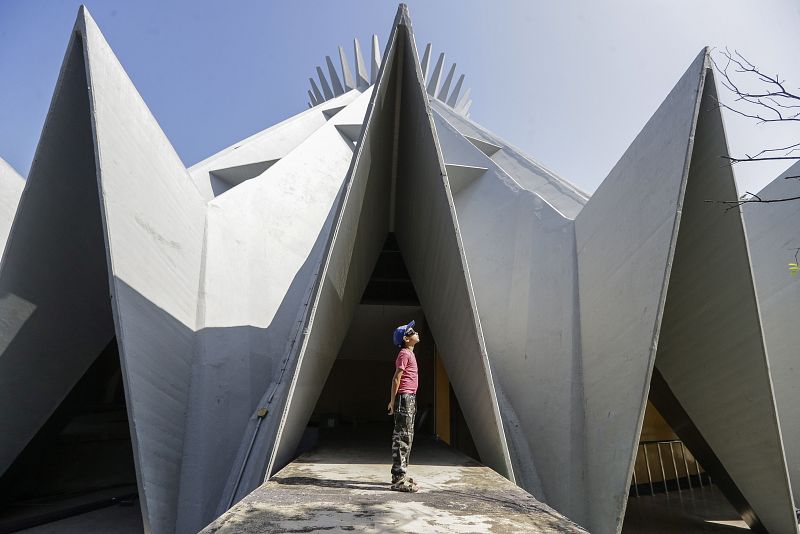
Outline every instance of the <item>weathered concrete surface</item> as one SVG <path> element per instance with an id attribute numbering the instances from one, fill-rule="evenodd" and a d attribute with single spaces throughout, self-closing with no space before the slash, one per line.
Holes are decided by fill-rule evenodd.
<path id="1" fill-rule="evenodd" d="M 433 108 L 437 134 L 447 167 L 481 322 L 517 483 L 535 496 L 579 522 L 584 519 L 585 497 L 583 493 L 583 415 L 582 378 L 580 374 L 577 314 L 576 262 L 573 221 L 560 213 L 551 203 L 562 197 L 534 192 L 524 188 L 495 161 L 512 147 L 491 138 L 504 146 L 490 157 L 464 136 L 456 125 L 469 126 L 469 122 L 452 113 L 446 116 L 438 102 Z M 456 192 L 452 178 L 453 165 L 485 169 L 483 173 Z M 540 409 L 544 406 L 559 406 L 557 410 Z"/>
<path id="2" fill-rule="evenodd" d="M 89 94 L 90 112 L 97 165 L 96 177 L 107 252 L 112 306 L 119 349 L 145 526 L 157 533 L 174 531 L 183 447 L 200 280 L 206 205 L 188 172 L 85 8 L 81 8 L 76 28 L 83 38 L 86 73 L 84 85 Z"/>
<path id="3" fill-rule="evenodd" d="M 759 315 L 741 213 L 710 203 L 706 199 L 734 199 L 738 197 L 731 167 L 720 163 L 720 156 L 728 154 L 712 71 L 708 68 L 696 130 L 680 224 L 661 326 L 655 366 L 685 415 L 680 415 L 661 404 L 659 381 L 653 380 L 651 401 L 713 478 L 716 484 L 752 528 L 762 527 L 772 534 L 798 532 Z"/>
<path id="4" fill-rule="evenodd" d="M 744 207 L 745 222 L 763 329 L 789 473 L 796 505 L 800 504 L 800 411 L 797 407 L 800 396 L 800 361 L 797 356 L 800 345 L 800 329 L 794 326 L 798 303 L 800 299 L 800 279 L 791 275 L 787 265 L 796 261 L 797 250 L 800 246 L 800 200 L 780 203 L 749 204 Z M 800 195 L 800 180 L 785 178 L 800 175 L 800 163 L 796 163 L 757 194 L 764 199 L 792 198 Z"/>
<path id="5" fill-rule="evenodd" d="M 363 435 L 356 435 L 305 454 L 279 472 L 266 483 L 201 532 L 205 534 L 250 533 L 280 533 L 322 531 L 331 532 L 482 533 L 526 532 L 531 533 L 581 533 L 585 531 L 490 469 L 430 438 L 417 437 L 412 452 L 410 471 L 421 489 L 415 494 L 392 492 L 389 487 L 390 460 L 388 442 L 391 429 L 387 426 L 384 440 L 364 440 Z"/>
<path id="6" fill-rule="evenodd" d="M 702 51 L 576 218 L 576 235 L 582 356 L 585 408 L 586 481 L 589 498 L 588 528 L 599 534 L 617 533 L 621 526 L 654 360 L 662 311 L 691 149 L 691 141 L 704 78 L 705 55 Z"/>

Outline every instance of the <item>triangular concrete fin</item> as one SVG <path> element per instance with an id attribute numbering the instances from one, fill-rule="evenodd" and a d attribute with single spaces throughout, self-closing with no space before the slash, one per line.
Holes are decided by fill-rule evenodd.
<path id="1" fill-rule="evenodd" d="M 730 214 L 707 199 L 734 199 L 738 197 L 731 165 L 720 165 L 720 157 L 729 155 L 714 80 L 713 70 L 708 67 L 694 141 L 672 267 L 670 272 L 655 364 L 664 386 L 658 390 L 654 378 L 651 397 L 653 403 L 753 530 L 793 533 L 797 526 L 760 319 L 741 213 Z"/>
<path id="2" fill-rule="evenodd" d="M 484 175 L 488 169 L 485 167 L 479 167 L 451 164 L 447 164 L 446 168 L 451 190 L 454 195 L 462 190 L 474 181 Z"/>
<path id="3" fill-rule="evenodd" d="M 82 36 L 73 30 L 64 58 L 26 184 L 6 246 L 0 273 L 0 314 L 0 406 L 16 408 L 0 410 L 0 476 L 6 472 L 115 334 L 110 298 L 108 269 L 96 175 L 95 156 Z"/>
<path id="4" fill-rule="evenodd" d="M 464 114 L 464 110 L 469 101 L 470 96 L 471 92 L 471 88 L 467 88 L 463 95 L 459 98 L 453 109 L 457 112 L 463 115 Z"/>
<path id="5" fill-rule="evenodd" d="M 447 101 L 447 105 L 451 107 L 455 106 L 465 78 L 465 74 L 461 74 L 455 87 Z"/>
<path id="6" fill-rule="evenodd" d="M 418 273 L 426 262 L 423 247 L 439 247 L 445 255 L 430 274 L 431 279 L 415 280 L 414 285 L 424 288 L 420 297 L 432 311 L 433 322 L 429 321 L 447 366 L 482 460 L 500 472 L 512 477 L 504 435 L 469 285 L 454 214 L 445 181 L 445 168 L 441 161 L 417 60 L 406 7 L 401 6 L 389 40 L 365 121 L 366 125 L 353 160 L 316 286 L 286 373 L 287 381 L 278 384 L 267 408 L 269 412 L 262 426 L 264 430 L 254 447 L 252 468 L 257 470 L 259 458 L 269 458 L 267 464 L 259 464 L 268 475 L 290 460 L 334 359 L 350 317 L 360 299 L 390 227 L 394 201 L 392 194 L 393 180 L 403 181 L 403 187 L 422 187 L 427 204 L 419 207 L 418 213 L 435 212 L 430 220 L 422 216 L 434 238 L 419 245 L 408 244 L 414 223 L 404 214 L 397 214 L 397 234 L 404 254 L 410 256 L 409 269 Z M 400 120 L 399 156 L 394 160 L 395 118 Z M 237 498 L 249 490 L 243 486 Z M 452 314 L 453 302 L 460 312 Z"/>
<path id="7" fill-rule="evenodd" d="M 445 53 L 440 53 L 439 57 L 436 64 L 432 75 L 428 81 L 427 86 L 427 92 L 430 96 L 434 97 L 436 93 L 439 83 L 444 63 L 445 57 Z"/>
<path id="8" fill-rule="evenodd" d="M 355 58 L 356 80 L 357 88 L 362 90 L 369 86 L 370 82 L 360 44 L 357 38 L 354 38 L 354 54 Z"/>
<path id="9" fill-rule="evenodd" d="M 325 100 L 328 100 L 334 97 L 333 93 L 321 68 L 322 67 L 317 66 L 316 71 Z"/>
<path id="10" fill-rule="evenodd" d="M 465 135 L 464 137 L 477 148 L 485 154 L 490 157 L 492 156 L 501 149 L 501 147 L 483 140 L 468 136 Z"/>
<path id="11" fill-rule="evenodd" d="M 336 129 L 352 143 L 356 144 L 362 132 L 363 128 L 363 124 L 335 124 Z"/>
<path id="12" fill-rule="evenodd" d="M 345 88 L 348 91 L 356 88 L 356 83 L 349 65 L 349 62 L 343 47 L 339 46 L 338 49 L 343 76 L 343 80 Z"/>
<path id="13" fill-rule="evenodd" d="M 574 501 L 587 503 L 587 509 L 561 510 L 594 533 L 616 533 L 621 526 L 628 494 L 632 463 L 635 456 L 651 372 L 655 358 L 655 346 L 663 301 L 662 295 L 672 257 L 678 212 L 682 199 L 704 79 L 705 53 L 698 56 L 575 219 L 583 362 L 586 415 L 586 494 Z M 605 445 L 611 441 L 626 444 L 624 453 L 610 451 Z"/>
<path id="14" fill-rule="evenodd" d="M 308 103 L 310 108 L 314 106 L 318 103 L 316 99 L 311 90 L 308 90 L 307 93 L 309 97 L 309 101 Z"/>
<path id="15" fill-rule="evenodd" d="M 322 102 L 326 100 L 323 96 L 318 87 L 314 79 L 309 77 L 309 81 L 317 104 Z"/>
<path id="16" fill-rule="evenodd" d="M 1 337 L 6 346 L 0 361 L 3 394 L 13 395 L 20 414 L 25 413 L 24 427 L 3 419 L 4 437 L 0 457 L 5 464 L 52 412 L 102 350 L 116 339 L 123 379 L 140 502 L 146 531 L 171 533 L 174 528 L 193 335 L 200 266 L 205 204 L 183 165 L 83 6 L 73 32 L 0 273 L 0 285 L 6 294 L 21 298 L 5 298 Z M 59 265 L 58 269 L 41 270 L 30 265 Z M 22 408 L 23 399 L 30 399 L 33 405 Z"/>
<path id="17" fill-rule="evenodd" d="M 616 533 L 621 529 L 651 377 L 654 400 L 679 434 L 748 523 L 775 532 L 795 532 L 796 526 L 762 338 L 741 219 L 705 202 L 708 198 L 737 198 L 731 169 L 718 163 L 727 150 L 706 50 L 702 51 L 575 220 L 586 415 L 586 520 L 581 522 L 594 533 Z M 601 443 L 625 443 L 626 450 L 611 452 Z M 740 421 L 747 421 L 747 437 L 741 432 Z M 571 518 L 581 521 L 580 514 L 564 510 Z"/>
<path id="18" fill-rule="evenodd" d="M 257 177 L 276 163 L 278 159 L 256 162 L 243 165 L 209 171 L 212 175 L 228 184 L 232 187 L 238 185 L 247 180 Z"/>
<path id="19" fill-rule="evenodd" d="M 335 115 L 346 107 L 347 106 L 336 106 L 338 107 L 334 107 L 322 110 L 322 112 L 326 119 L 330 119 Z"/>
<path id="20" fill-rule="evenodd" d="M 326 56 L 326 62 L 333 87 L 334 95 L 338 96 L 344 93 L 344 89 L 340 80 L 337 72 L 332 60 L 330 56 Z"/>
<path id="21" fill-rule="evenodd" d="M 748 204 L 743 207 L 751 258 L 776 402 L 778 409 L 787 463 L 795 501 L 800 497 L 800 415 L 797 385 L 800 381 L 800 368 L 797 364 L 797 349 L 800 345 L 800 328 L 786 328 L 786 318 L 793 316 L 800 298 L 800 286 L 797 276 L 793 276 L 789 264 L 797 262 L 797 230 L 800 226 L 800 201 L 787 201 L 768 205 Z M 757 193 L 761 199 L 793 198 L 800 193 L 800 161 L 792 166 Z"/>
<path id="22" fill-rule="evenodd" d="M 453 63 L 446 77 L 443 85 L 437 96 L 437 98 L 443 102 L 446 102 L 448 98 L 448 94 L 457 65 Z"/>
<path id="23" fill-rule="evenodd" d="M 432 48 L 432 44 L 428 43 L 425 48 L 425 49 L 421 63 L 421 70 L 423 79 L 428 80 L 428 74 L 431 52 Z"/>
<path id="24" fill-rule="evenodd" d="M 381 61 L 379 43 L 377 35 L 373 34 L 372 38 L 371 55 L 371 82 L 373 85 L 376 81 L 380 68 Z"/>
<path id="25" fill-rule="evenodd" d="M 197 293 L 201 272 L 206 205 L 183 164 L 88 13 L 83 7 L 78 23 L 84 42 L 92 121 L 98 165 L 97 172 L 110 267 L 112 302 L 126 391 L 134 451 L 139 478 L 139 494 L 145 515 L 145 523 L 152 532 L 170 532 L 174 530 L 190 378 L 190 366 L 194 353 L 194 331 L 197 313 Z"/>

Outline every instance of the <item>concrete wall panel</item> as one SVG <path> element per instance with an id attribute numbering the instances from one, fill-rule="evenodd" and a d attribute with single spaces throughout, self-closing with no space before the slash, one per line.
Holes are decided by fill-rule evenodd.
<path id="1" fill-rule="evenodd" d="M 88 95 L 81 37 L 74 34 L 69 44 L 32 166 L 5 251 L 0 276 L 0 426 L 3 436 L 0 440 L 0 474 L 6 470 L 115 335 L 110 303 L 106 256 L 98 195 Z"/>
<path id="2" fill-rule="evenodd" d="M 580 522 L 585 514 L 585 496 L 583 492 L 583 403 L 579 345 L 574 340 L 579 334 L 577 320 L 576 265 L 573 221 L 564 217 L 537 195 L 521 187 L 491 159 L 460 134 L 453 126 L 434 110 L 436 129 L 446 163 L 488 167 L 486 173 L 454 196 L 455 204 L 487 349 L 493 371 L 517 483 L 538 498 Z"/>
<path id="3" fill-rule="evenodd" d="M 797 262 L 796 253 L 800 245 L 797 230 L 800 226 L 800 200 L 778 203 L 745 205 L 744 212 L 752 265 L 775 395 L 780 419 L 786 458 L 796 505 L 800 491 L 800 413 L 796 408 L 800 399 L 800 367 L 797 356 L 800 345 L 800 329 L 794 326 L 797 306 L 800 301 L 800 280 L 789 273 L 788 264 Z M 796 163 L 758 193 L 760 197 L 766 199 L 776 199 L 800 196 L 800 179 L 784 177 L 800 175 L 800 163 Z"/>
<path id="4" fill-rule="evenodd" d="M 304 309 L 329 236 L 335 205 L 352 158 L 353 147 L 336 128 L 351 113 L 362 121 L 371 93 L 370 89 L 323 125 L 263 174 L 239 185 L 209 203 L 206 228 L 205 261 L 198 319 L 197 358 L 193 367 L 191 403 L 188 425 L 191 438 L 186 442 L 179 523 L 179 531 L 195 532 L 212 520 L 220 502 L 231 497 L 225 494 L 225 486 L 232 472 L 239 474 L 237 460 L 243 440 L 249 445 L 249 434 L 245 430 L 262 397 L 271 384 L 281 379 L 292 340 L 296 337 Z"/>
<path id="5" fill-rule="evenodd" d="M 690 421 L 702 436 L 746 502 L 742 503 L 735 497 L 728 497 L 753 529 L 759 524 L 771 533 L 797 533 L 797 527 L 782 446 L 742 221 L 738 208 L 730 211 L 705 200 L 738 198 L 731 167 L 720 163 L 720 156 L 728 154 L 712 73 L 709 69 L 698 119 L 688 178 L 655 365 Z M 722 490 L 727 488 L 710 471 Z M 709 470 L 712 464 L 701 459 L 701 463 Z M 673 425 L 681 438 L 681 427 Z"/>
<path id="6" fill-rule="evenodd" d="M 696 120 L 706 61 L 704 51 L 696 59 L 577 217 L 576 222 L 579 297 L 585 402 L 586 476 L 589 512 L 585 527 L 598 534 L 618 532 L 621 527 L 632 469 L 648 392 L 658 333 L 691 147 L 690 142 Z"/>
<path id="7" fill-rule="evenodd" d="M 146 525 L 153 532 L 172 532 L 175 527 L 179 479 L 194 341 L 205 217 L 205 203 L 184 166 L 87 12 L 82 8 L 78 26 L 85 37 L 85 52 L 96 151 L 97 177 L 101 197 L 111 279 L 111 290 L 133 442 Z"/>
<path id="8" fill-rule="evenodd" d="M 398 153 L 396 223 L 395 230 L 400 248 L 441 357 L 479 453 L 482 462 L 513 481 L 514 475 L 495 392 L 491 369 L 484 341 L 452 195 L 449 188 L 431 110 L 428 104 L 409 20 L 407 20 L 406 57 L 403 65 L 402 110 L 400 121 Z"/>

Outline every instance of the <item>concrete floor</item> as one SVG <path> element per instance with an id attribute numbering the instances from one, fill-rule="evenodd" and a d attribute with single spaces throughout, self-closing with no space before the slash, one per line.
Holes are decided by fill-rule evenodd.
<path id="1" fill-rule="evenodd" d="M 417 436 L 411 458 L 411 473 L 421 487 L 417 494 L 393 493 L 389 488 L 389 438 L 370 432 L 348 430 L 324 434 L 316 449 L 303 455 L 205 529 L 203 534 L 323 532 L 486 533 L 528 532 L 535 533 L 581 533 L 585 531 L 492 471 L 452 449 L 425 436 Z M 629 499 L 622 534 L 723 533 L 746 533 L 748 528 L 718 490 L 713 485 L 686 491 Z M 104 508 L 19 532 L 25 534 L 139 534 L 143 532 L 140 509 L 137 500 L 130 505 L 120 505 Z"/>
<path id="2" fill-rule="evenodd" d="M 674 491 L 667 494 L 659 494 L 629 499 L 623 526 L 622 534 L 671 534 L 677 532 L 689 534 L 715 532 L 722 533 L 743 534 L 750 529 L 715 486 L 705 486 L 680 492 Z"/>
<path id="3" fill-rule="evenodd" d="M 582 529 L 488 468 L 442 444 L 418 435 L 412 451 L 410 472 L 421 489 L 413 494 L 390 491 L 390 428 L 381 439 L 360 433 L 323 437 L 320 446 L 290 464 L 224 515 L 203 530 L 203 534 L 329 532 L 478 533 L 528 532 L 533 533 L 586 533 Z"/>

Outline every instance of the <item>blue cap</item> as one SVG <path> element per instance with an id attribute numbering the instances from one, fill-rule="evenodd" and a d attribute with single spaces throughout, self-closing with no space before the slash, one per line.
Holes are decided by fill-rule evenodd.
<path id="1" fill-rule="evenodd" d="M 413 319 L 411 322 L 405 325 L 400 326 L 395 329 L 393 335 L 393 341 L 395 346 L 401 347 L 403 343 L 403 338 L 407 330 L 411 328 L 415 325 L 415 321 Z"/>

